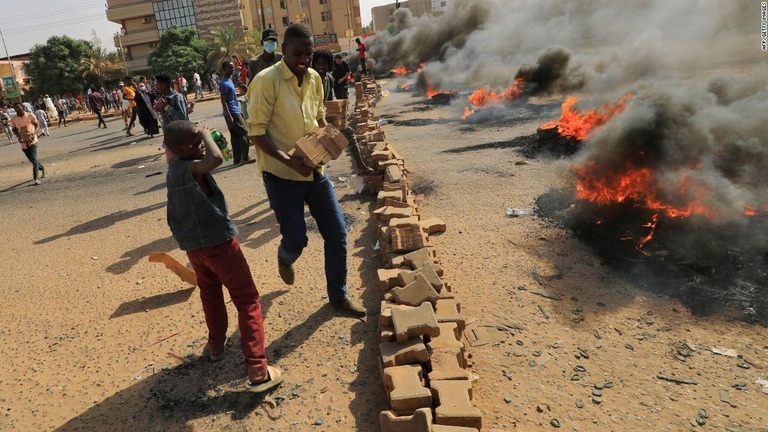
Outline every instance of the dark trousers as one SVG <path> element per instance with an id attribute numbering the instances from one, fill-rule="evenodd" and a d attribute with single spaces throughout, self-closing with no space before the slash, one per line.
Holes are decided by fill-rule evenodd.
<path id="1" fill-rule="evenodd" d="M 227 124 L 230 133 L 233 157 L 233 163 L 236 164 L 247 161 L 249 158 L 249 147 L 248 130 L 242 115 L 232 115 L 233 120 L 232 124 Z"/>
<path id="2" fill-rule="evenodd" d="M 214 353 L 221 352 L 226 342 L 228 322 L 227 310 L 223 294 L 222 285 L 226 287 L 237 310 L 239 328 L 241 335 L 241 347 L 250 379 L 267 376 L 267 361 L 265 349 L 264 325 L 259 294 L 253 280 L 249 266 L 236 238 L 222 244 L 186 252 L 195 271 L 207 327 L 209 332 L 208 341 L 209 350 Z"/>
<path id="3" fill-rule="evenodd" d="M 97 127 L 101 127 L 102 123 L 103 124 L 105 129 L 107 126 L 105 121 L 102 115 L 102 113 L 100 109 L 94 111 L 98 119 L 98 122 Z"/>
<path id="4" fill-rule="evenodd" d="M 66 118 L 66 114 L 64 110 L 58 111 L 57 109 L 58 119 L 58 128 L 59 126 L 60 128 L 63 121 L 65 128 L 67 125 Z"/>
<path id="5" fill-rule="evenodd" d="M 282 237 L 278 251 L 278 260 L 284 264 L 293 264 L 300 256 L 308 241 L 304 216 L 304 207 L 306 203 L 324 241 L 325 269 L 328 296 L 330 301 L 340 301 L 347 297 L 347 238 L 345 220 L 335 194 L 333 186 L 328 178 L 315 172 L 313 181 L 300 181 L 286 180 L 265 172 L 262 176 L 270 205 L 279 224 Z"/>
<path id="6" fill-rule="evenodd" d="M 368 59 L 361 59 L 361 71 L 363 75 L 367 75 L 368 74 L 367 69 L 366 60 Z"/>
<path id="7" fill-rule="evenodd" d="M 335 96 L 337 100 L 348 99 L 348 86 L 345 82 L 345 84 L 339 85 L 338 84 L 334 86 L 334 90 Z"/>
<path id="8" fill-rule="evenodd" d="M 37 158 L 37 144 L 30 144 L 26 149 L 22 149 L 25 155 L 32 164 L 33 166 L 33 179 L 36 180 L 38 179 L 38 170 L 45 170 L 43 165 Z"/>
<path id="9" fill-rule="evenodd" d="M 135 106 L 131 108 L 132 113 L 131 116 L 129 123 L 127 127 L 127 133 L 130 133 L 130 131 L 134 124 L 136 120 L 138 115 L 138 111 L 136 107 Z"/>

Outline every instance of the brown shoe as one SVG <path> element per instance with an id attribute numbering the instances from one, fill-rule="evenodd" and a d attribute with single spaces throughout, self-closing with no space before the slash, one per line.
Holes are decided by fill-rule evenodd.
<path id="1" fill-rule="evenodd" d="M 293 285 L 295 281 L 295 275 L 293 265 L 288 265 L 278 262 L 278 268 L 279 274 L 284 283 L 288 285 Z"/>
<path id="2" fill-rule="evenodd" d="M 340 301 L 332 301 L 331 304 L 336 310 L 349 313 L 355 316 L 360 317 L 365 317 L 367 313 L 366 311 L 359 301 L 347 297 Z"/>

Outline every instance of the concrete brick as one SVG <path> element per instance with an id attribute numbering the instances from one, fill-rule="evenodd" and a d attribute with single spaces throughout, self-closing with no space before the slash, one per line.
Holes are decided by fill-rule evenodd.
<path id="1" fill-rule="evenodd" d="M 417 206 L 401 201 L 389 198 L 385 198 L 384 201 L 384 205 L 399 208 L 413 207 L 417 207 Z M 419 222 L 419 228 L 423 230 Z"/>
<path id="2" fill-rule="evenodd" d="M 476 407 L 472 406 L 472 386 L 470 381 L 466 380 L 446 380 L 444 381 L 431 381 L 430 384 L 435 400 L 435 423 L 442 425 L 466 427 L 482 429 L 482 414 Z"/>
<path id="3" fill-rule="evenodd" d="M 430 381 L 439 380 L 462 380 L 469 379 L 469 372 L 465 369 L 466 363 L 462 350 L 458 348 L 444 348 L 429 352 L 428 377 Z"/>
<path id="4" fill-rule="evenodd" d="M 431 235 L 433 234 L 445 232 L 447 228 L 445 222 L 438 218 L 432 218 L 421 221 L 420 224 L 422 228 L 426 233 Z"/>
<path id="5" fill-rule="evenodd" d="M 447 322 L 445 323 L 438 323 L 439 332 L 437 336 L 430 335 L 430 340 L 427 345 L 429 349 L 436 350 L 446 348 L 457 348 L 463 350 L 465 345 L 460 340 L 461 334 L 459 333 L 457 324 L 452 322 Z M 432 305 L 428 303 L 424 303 L 423 305 Z M 403 306 L 395 306 L 399 308 Z"/>
<path id="6" fill-rule="evenodd" d="M 395 252 L 409 252 L 426 247 L 428 244 L 426 236 L 421 230 L 418 224 L 414 224 L 410 225 L 387 228 L 390 230 L 392 251 Z"/>
<path id="7" fill-rule="evenodd" d="M 381 432 L 430 432 L 432 427 L 432 413 L 430 408 L 422 408 L 417 410 L 412 415 L 398 416 L 394 411 L 382 411 L 380 414 L 380 428 Z"/>
<path id="8" fill-rule="evenodd" d="M 443 289 L 444 284 L 437 273 L 435 266 L 431 261 L 427 261 L 419 268 L 412 271 L 407 270 L 398 272 L 398 278 L 397 285 L 401 286 L 405 286 L 416 280 L 416 276 L 419 274 L 423 275 L 439 294 Z M 391 276 L 391 273 L 387 274 Z"/>
<path id="9" fill-rule="evenodd" d="M 383 365 L 387 367 L 426 363 L 429 360 L 430 356 L 422 337 L 418 336 L 410 339 L 404 343 L 394 342 L 384 342 L 379 344 Z"/>
<path id="10" fill-rule="evenodd" d="M 436 339 L 440 334 L 440 326 L 437 322 L 431 302 L 426 302 L 417 307 L 403 306 L 396 306 L 392 307 L 392 320 L 396 335 L 397 341 L 402 343 L 413 337 L 421 335 L 426 335 Z M 451 327 L 445 327 L 451 332 Z M 447 323 L 442 325 L 447 326 Z"/>
<path id="11" fill-rule="evenodd" d="M 384 300 L 381 302 L 379 319 L 381 326 L 393 326 L 392 315 L 391 311 L 392 307 L 396 306 L 396 304 Z"/>
<path id="12" fill-rule="evenodd" d="M 423 386 L 422 369 L 421 365 L 416 365 L 412 364 L 408 365 L 389 367 L 384 369 L 383 374 L 384 384 L 387 389 L 391 407 L 393 411 L 401 413 L 409 413 L 421 408 L 431 408 L 432 404 L 432 392 L 427 388 Z"/>
<path id="13" fill-rule="evenodd" d="M 414 224 L 418 224 L 419 220 L 418 216 L 409 216 L 411 217 L 403 218 L 394 218 L 389 220 L 389 226 L 392 227 L 402 226 Z"/>
<path id="14" fill-rule="evenodd" d="M 438 299 L 434 302 L 435 308 L 435 314 L 439 323 L 452 322 L 456 324 L 460 335 L 463 332 L 466 326 L 465 318 L 461 315 L 460 311 L 461 309 L 460 302 L 454 298 L 455 299 Z"/>
<path id="15" fill-rule="evenodd" d="M 377 275 L 379 280 L 380 286 L 383 291 L 387 291 L 392 288 L 399 285 L 399 273 L 402 271 L 398 268 L 399 269 L 377 269 Z"/>
<path id="16" fill-rule="evenodd" d="M 392 152 L 388 150 L 381 150 L 377 151 L 372 152 L 370 157 L 372 161 L 384 161 L 388 160 L 392 158 Z"/>
<path id="17" fill-rule="evenodd" d="M 391 342 L 396 342 L 395 332 L 394 334 L 394 328 L 390 326 L 381 326 L 380 324 L 380 329 L 379 333 L 380 337 L 379 343 Z"/>
<path id="18" fill-rule="evenodd" d="M 395 218 L 404 218 L 412 216 L 415 210 L 412 207 L 398 208 L 387 206 L 379 208 L 373 211 L 374 217 L 381 223 L 388 226 L 389 220 Z"/>
<path id="19" fill-rule="evenodd" d="M 477 428 L 453 426 L 439 425 L 433 424 L 431 431 L 434 432 L 479 432 Z"/>
<path id="20" fill-rule="evenodd" d="M 410 267 L 415 270 L 421 267 L 426 261 L 430 261 L 434 262 L 434 251 L 427 248 L 423 248 L 409 253 L 404 256 L 404 264 Z"/>
<path id="21" fill-rule="evenodd" d="M 383 191 L 378 193 L 377 198 L 377 206 L 381 206 L 385 205 L 384 200 L 388 198 L 396 201 L 405 202 L 405 197 L 401 189 L 396 191 L 388 191 L 390 192 Z"/>
<path id="22" fill-rule="evenodd" d="M 386 167 L 385 174 L 385 181 L 393 183 L 398 183 L 403 181 L 403 177 L 402 172 L 399 167 L 390 165 Z"/>
<path id="23" fill-rule="evenodd" d="M 424 302 L 428 302 L 435 304 L 438 299 L 439 295 L 428 281 L 423 275 L 419 274 L 413 282 L 403 287 L 398 287 L 392 288 L 391 292 L 397 303 L 399 304 L 411 306 L 419 306 Z"/>

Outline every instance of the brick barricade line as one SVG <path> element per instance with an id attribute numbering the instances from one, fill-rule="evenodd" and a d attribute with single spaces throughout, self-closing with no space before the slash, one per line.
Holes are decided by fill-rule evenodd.
<path id="1" fill-rule="evenodd" d="M 383 294 L 379 319 L 380 349 L 380 370 L 391 408 L 380 413 L 381 432 L 478 432 L 482 426 L 482 414 L 472 403 L 472 375 L 466 368 L 466 347 L 462 341 L 466 322 L 461 313 L 461 305 L 452 286 L 448 283 L 436 249 L 430 242 L 430 236 L 447 230 L 445 223 L 438 218 L 425 219 L 409 186 L 409 173 L 404 159 L 386 139 L 373 110 L 381 97 L 381 88 L 372 78 L 364 77 L 355 87 L 356 98 L 352 119 L 362 158 L 376 173 L 363 177 L 366 188 L 377 196 L 374 216 L 383 266 L 377 273 Z"/>

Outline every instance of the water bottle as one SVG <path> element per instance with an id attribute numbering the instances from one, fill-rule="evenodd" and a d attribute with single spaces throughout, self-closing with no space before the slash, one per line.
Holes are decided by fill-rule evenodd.
<path id="1" fill-rule="evenodd" d="M 225 136 L 215 129 L 212 129 L 211 134 L 212 138 L 219 148 L 225 161 L 228 161 L 232 159 L 232 153 L 228 145 L 227 138 L 226 140 Z"/>
<path id="2" fill-rule="evenodd" d="M 508 208 L 506 212 L 506 215 L 510 217 L 517 217 L 523 215 L 533 215 L 537 214 L 537 209 L 535 208 L 527 208 L 523 209 L 517 208 Z"/>

